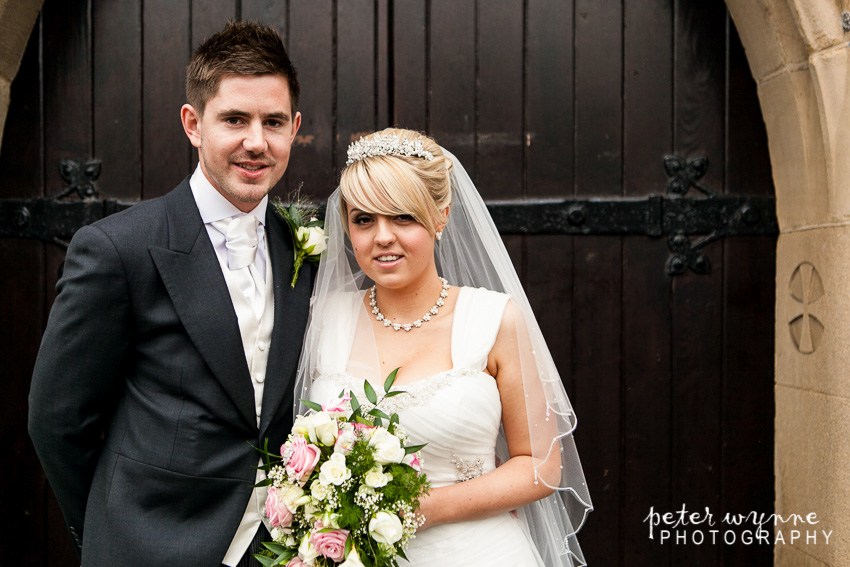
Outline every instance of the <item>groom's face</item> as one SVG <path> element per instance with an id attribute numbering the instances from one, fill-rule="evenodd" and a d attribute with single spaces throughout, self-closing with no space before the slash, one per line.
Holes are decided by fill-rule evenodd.
<path id="1" fill-rule="evenodd" d="M 291 146 L 300 125 L 300 113 L 292 114 L 289 86 L 285 78 L 277 75 L 233 75 L 222 78 L 217 94 L 208 100 L 202 114 L 188 104 L 180 111 L 184 129 L 193 145 L 198 148 L 201 169 L 216 190 L 242 211 L 251 211 L 281 178 L 288 164 Z"/>

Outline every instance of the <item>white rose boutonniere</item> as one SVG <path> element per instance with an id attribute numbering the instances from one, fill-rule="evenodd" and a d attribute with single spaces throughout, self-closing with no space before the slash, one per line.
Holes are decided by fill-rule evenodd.
<path id="1" fill-rule="evenodd" d="M 289 196 L 290 204 L 287 206 L 278 199 L 273 202 L 274 208 L 286 222 L 293 239 L 294 251 L 293 275 L 291 281 L 291 287 L 294 288 L 297 282 L 299 272 L 305 260 L 317 264 L 322 253 L 326 248 L 326 237 L 324 229 L 324 221 L 317 218 L 318 207 L 301 198 L 300 189 Z"/>

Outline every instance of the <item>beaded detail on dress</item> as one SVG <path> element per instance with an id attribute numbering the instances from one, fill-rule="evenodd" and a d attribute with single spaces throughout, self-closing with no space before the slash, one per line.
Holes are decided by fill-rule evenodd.
<path id="1" fill-rule="evenodd" d="M 439 392 L 448 387 L 459 377 L 475 375 L 480 372 L 467 368 L 460 368 L 447 370 L 419 380 L 392 388 L 391 391 L 402 390 L 403 394 L 384 399 L 380 403 L 381 410 L 387 413 L 396 413 L 406 408 L 424 405 Z M 322 377 L 341 389 L 349 388 L 355 395 L 367 411 L 372 408 L 365 396 L 362 382 L 348 373 L 335 373 Z M 380 391 L 381 386 L 375 388 Z"/>
<path id="2" fill-rule="evenodd" d="M 451 461 L 454 463 L 457 469 L 457 476 L 458 482 L 464 482 L 483 475 L 484 473 L 484 463 L 483 458 L 479 456 L 469 459 L 465 459 L 456 454 L 453 453 Z"/>

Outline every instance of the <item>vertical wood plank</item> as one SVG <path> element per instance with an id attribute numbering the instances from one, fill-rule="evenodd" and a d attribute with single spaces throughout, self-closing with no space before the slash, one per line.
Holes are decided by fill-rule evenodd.
<path id="1" fill-rule="evenodd" d="M 281 34 L 287 46 L 289 45 L 286 35 L 287 29 L 287 14 L 289 7 L 289 0 L 241 0 L 241 14 L 236 15 L 243 21 L 254 21 L 274 26 Z"/>
<path id="2" fill-rule="evenodd" d="M 526 194 L 538 197 L 563 197 L 572 193 L 573 181 L 574 130 L 573 9 L 573 2 L 553 2 L 546 0 L 529 0 L 527 11 L 525 110 L 526 122 L 525 142 L 526 176 Z"/>
<path id="3" fill-rule="evenodd" d="M 370 0 L 348 0 L 337 3 L 337 68 L 337 118 L 337 165 L 340 169 L 345 163 L 348 145 L 361 136 L 377 129 L 376 35 L 374 2 Z"/>
<path id="4" fill-rule="evenodd" d="M 427 128 L 427 82 L 426 9 L 427 3 L 420 0 L 397 0 L 391 4 L 393 15 L 391 22 L 392 28 L 392 72 L 391 87 L 393 91 L 393 122 L 398 126 L 424 132 Z"/>
<path id="5" fill-rule="evenodd" d="M 98 184 L 102 197 L 129 200 L 139 199 L 141 192 L 142 125 L 141 114 L 142 81 L 141 26 L 141 9 L 140 0 L 124 0 L 120 2 L 98 3 L 92 13 L 93 28 L 94 92 L 94 154 L 104 162 Z"/>
<path id="6" fill-rule="evenodd" d="M 44 143 L 45 190 L 48 196 L 58 194 L 65 185 L 59 174 L 59 159 L 86 159 L 92 156 L 92 73 L 91 34 L 88 2 L 55 2 L 43 7 L 42 14 L 43 45 Z M 46 500 L 46 537 L 50 544 L 47 560 L 49 565 L 64 565 L 73 555 L 68 533 L 57 504 L 52 494 Z M 55 285 L 59 267 L 65 257 L 63 251 L 54 245 L 45 248 L 45 285 L 43 289 L 45 306 L 51 306 L 55 298 Z"/>
<path id="7" fill-rule="evenodd" d="M 190 0 L 178 2 L 163 0 L 146 0 L 143 4 L 142 18 L 143 24 L 143 50 L 142 143 L 143 158 L 142 167 L 143 183 L 142 198 L 151 198 L 165 194 L 178 184 L 197 165 L 197 153 L 187 139 L 180 122 L 180 109 L 185 102 L 185 69 L 191 56 Z"/>
<path id="8" fill-rule="evenodd" d="M 773 426 L 775 409 L 773 387 L 774 320 L 772 316 L 775 298 L 775 237 L 742 237 L 724 239 L 724 296 L 724 361 L 722 397 L 721 513 L 740 514 L 755 510 L 767 512 L 773 511 L 774 495 L 773 470 Z M 727 189 L 746 194 L 772 194 L 769 153 L 755 85 L 738 35 L 727 18 L 729 33 L 727 108 Z M 774 561 L 770 546 L 758 545 L 722 547 L 721 564 L 730 567 L 769 567 Z"/>
<path id="9" fill-rule="evenodd" d="M 507 0 L 496 5 L 484 3 L 478 6 L 477 23 L 478 31 L 477 123 L 476 134 L 478 151 L 477 164 L 477 185 L 481 194 L 490 199 L 520 198 L 523 194 L 523 64 L 524 7 L 522 0 Z"/>
<path id="10" fill-rule="evenodd" d="M 335 137 L 335 73 L 333 65 L 335 40 L 334 17 L 334 2 L 330 0 L 317 0 L 309 2 L 295 2 L 291 4 L 288 45 L 290 57 L 298 71 L 301 90 L 299 109 L 302 115 L 302 125 L 296 139 L 285 179 L 293 190 L 303 183 L 304 193 L 312 198 L 327 198 L 336 186 Z"/>
<path id="11" fill-rule="evenodd" d="M 476 42 L 475 0 L 431 0 L 430 9 L 428 57 L 430 62 L 428 129 L 438 142 L 456 156 L 463 164 L 472 179 L 476 180 L 475 146 L 476 82 L 475 56 Z"/>
<path id="12" fill-rule="evenodd" d="M 573 103 L 573 41 L 572 2 L 548 2 L 544 0 L 530 0 L 526 7 L 524 108 L 525 122 L 525 195 L 534 198 L 565 198 L 572 193 L 573 137 L 572 133 Z M 570 397 L 574 402 L 573 349 L 573 290 L 572 267 L 573 237 L 554 235 L 526 237 L 526 291 L 561 378 Z M 593 419 L 577 408 L 580 425 L 576 434 L 579 438 Z"/>
<path id="13" fill-rule="evenodd" d="M 191 0 L 191 45 L 193 50 L 207 38 L 223 29 L 227 21 L 237 19 L 236 0 Z"/>
<path id="14" fill-rule="evenodd" d="M 720 510 L 721 381 L 723 364 L 723 251 L 721 243 L 713 243 L 702 249 L 713 265 L 710 276 L 689 273 L 673 278 L 673 395 L 675 403 L 672 409 L 672 504 L 678 508 L 684 502 L 690 508 Z M 676 1 L 675 6 L 675 43 L 677 55 L 674 68 L 675 153 L 683 156 L 708 155 L 712 165 L 702 182 L 719 191 L 723 191 L 724 151 L 725 33 L 726 10 L 721 3 L 697 3 Z M 671 546 L 673 564 L 719 564 L 720 546 Z"/>
<path id="15" fill-rule="evenodd" d="M 584 427 L 576 439 L 595 508 L 599 512 L 581 532 L 585 554 L 599 565 L 618 565 L 618 547 L 610 544 L 619 540 L 622 527 L 619 511 L 622 498 L 622 457 L 620 449 L 622 430 L 621 402 L 622 340 L 622 239 L 614 237 L 591 236 L 574 239 L 574 317 L 573 322 L 575 377 L 575 407 L 580 416 L 597 416 L 591 427 Z M 575 0 L 575 192 L 579 196 L 621 194 L 622 104 L 622 4 L 613 0 Z"/>
<path id="16" fill-rule="evenodd" d="M 14 268 L 0 271 L 0 349 L 0 360 L 4 361 L 3 379 L 0 383 L 0 397 L 3 401 L 0 441 L 5 449 L 0 457 L 4 481 L 0 486 L 0 500 L 4 504 L 0 512 L 0 549 L 9 565 L 35 567 L 47 564 L 47 555 L 44 540 L 49 488 L 26 431 L 29 386 L 35 358 L 41 338 L 45 308 L 44 283 L 44 245 L 38 241 L 6 238 L 0 240 L 0 263 Z M 41 90 L 39 60 L 40 22 L 37 22 L 23 57 L 20 70 L 11 87 L 9 112 L 7 117 L 0 156 L 0 198 L 38 198 L 43 194 L 43 174 L 41 148 Z"/>
<path id="17" fill-rule="evenodd" d="M 53 195 L 62 191 L 64 184 L 59 174 L 59 163 L 61 159 L 91 158 L 92 148 L 92 61 L 90 48 L 91 36 L 86 2 L 55 2 L 43 8 L 44 52 L 44 121 L 51 126 L 45 129 L 45 177 L 47 194 Z"/>
<path id="18" fill-rule="evenodd" d="M 647 526 L 643 521 L 651 509 L 666 511 L 670 508 L 670 465 L 671 349 L 670 284 L 664 268 L 668 254 L 666 239 L 651 239 L 644 237 L 628 237 L 623 242 L 623 329 L 624 435 L 623 448 L 622 565 L 670 565 L 669 546 L 649 539 Z M 666 178 L 662 158 L 671 151 L 673 135 L 672 41 L 673 19 L 669 0 L 633 0 L 625 3 L 623 97 L 624 110 L 623 187 L 625 197 L 634 197 L 664 193 Z"/>
<path id="19" fill-rule="evenodd" d="M 391 117 L 391 108 L 393 95 L 392 91 L 390 66 L 392 57 L 392 51 L 390 31 L 391 6 L 394 0 L 375 0 L 375 53 L 374 57 L 376 62 L 375 81 L 376 87 L 375 117 L 376 129 L 383 129 L 392 126 Z"/>

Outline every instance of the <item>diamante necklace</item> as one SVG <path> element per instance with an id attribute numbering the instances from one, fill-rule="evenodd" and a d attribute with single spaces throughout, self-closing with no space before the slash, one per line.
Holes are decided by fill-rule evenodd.
<path id="1" fill-rule="evenodd" d="M 434 316 L 438 314 L 439 307 L 444 306 L 444 300 L 448 295 L 448 290 L 450 286 L 445 278 L 439 277 L 442 285 L 442 289 L 438 298 L 434 306 L 423 316 L 412 323 L 403 324 L 393 323 L 384 317 L 377 305 L 376 296 L 376 287 L 374 284 L 370 291 L 370 301 L 369 303 L 372 308 L 372 312 L 376 317 L 377 321 L 382 322 L 385 327 L 392 327 L 395 331 L 404 330 L 408 332 L 413 328 L 417 328 L 421 327 L 423 323 L 427 322 Z"/>

